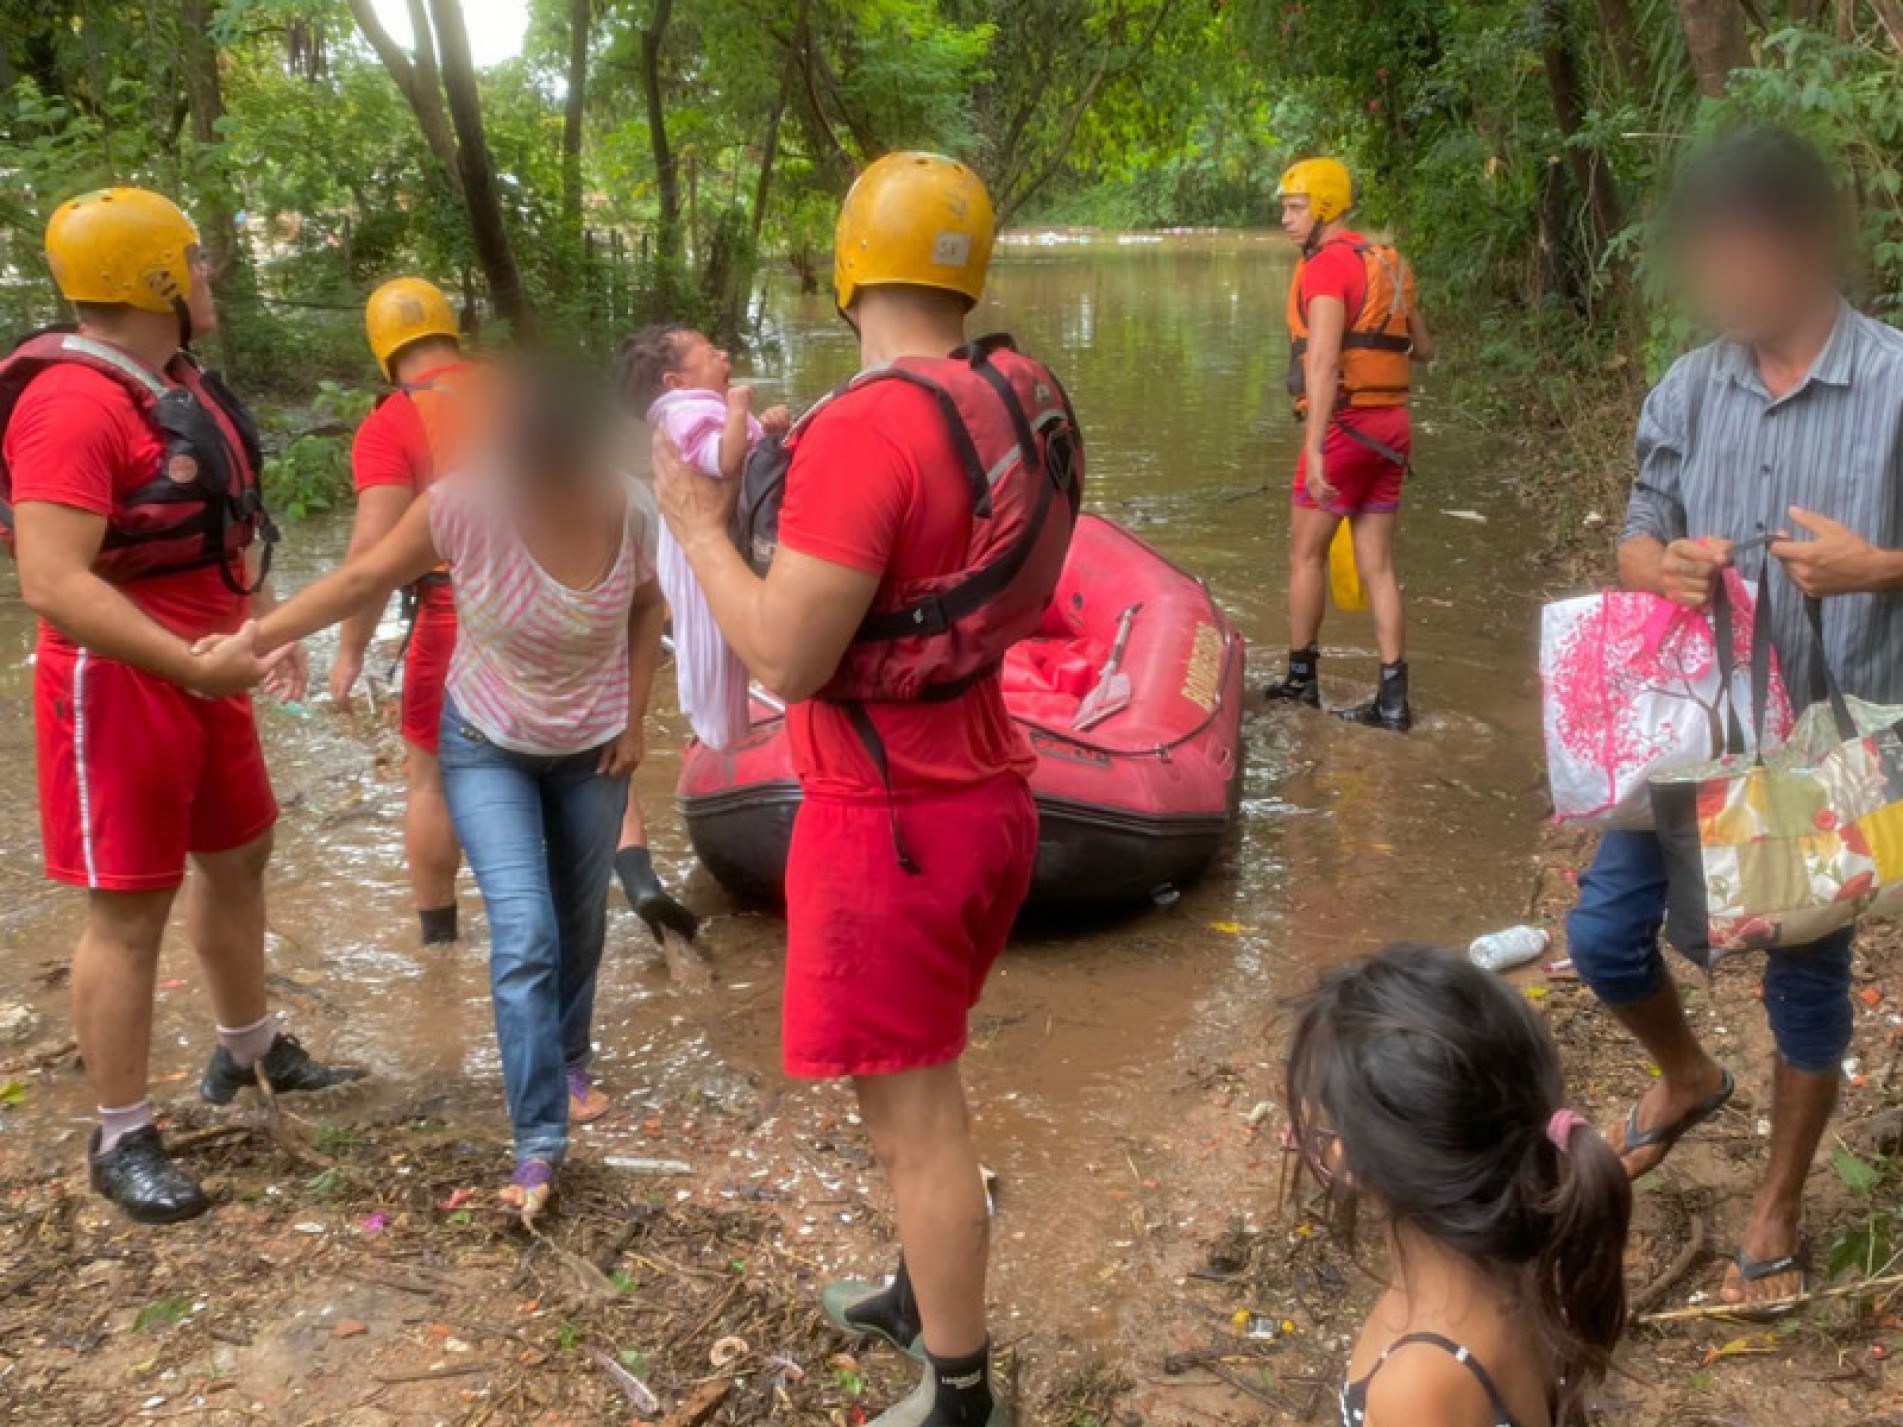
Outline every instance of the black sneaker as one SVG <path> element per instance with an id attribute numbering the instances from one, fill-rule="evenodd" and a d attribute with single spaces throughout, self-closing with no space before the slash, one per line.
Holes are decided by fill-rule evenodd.
<path id="1" fill-rule="evenodd" d="M 109 1153 L 97 1154 L 102 1132 L 95 1128 L 89 1151 L 90 1182 L 95 1191 L 121 1208 L 130 1219 L 141 1224 L 169 1224 L 196 1218 L 210 1209 L 210 1201 L 199 1184 L 170 1158 L 155 1127 L 148 1125 L 121 1138 Z"/>
<path id="2" fill-rule="evenodd" d="M 1318 676 L 1319 654 L 1315 647 L 1290 652 L 1287 672 L 1282 680 L 1264 686 L 1263 697 L 1269 703 L 1285 702 L 1316 709 L 1322 707 Z"/>
<path id="3" fill-rule="evenodd" d="M 1412 721 L 1408 682 L 1408 666 L 1404 660 L 1396 664 L 1383 666 L 1377 697 L 1362 704 L 1336 711 L 1336 716 L 1346 722 L 1401 733 L 1409 731 Z"/>
<path id="4" fill-rule="evenodd" d="M 294 1036 L 280 1031 L 260 1064 L 274 1093 L 295 1093 L 322 1090 L 361 1079 L 364 1073 L 360 1068 L 327 1065 L 313 1059 Z M 217 1105 L 230 1104 L 240 1090 L 256 1085 L 255 1068 L 239 1068 L 222 1043 L 213 1055 L 200 1085 L 203 1099 Z"/>

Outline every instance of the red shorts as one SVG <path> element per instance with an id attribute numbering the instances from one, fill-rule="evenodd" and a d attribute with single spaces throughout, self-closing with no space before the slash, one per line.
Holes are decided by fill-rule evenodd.
<path id="1" fill-rule="evenodd" d="M 1343 427 L 1345 422 L 1404 457 L 1411 452 L 1411 426 L 1406 406 L 1355 409 L 1330 426 L 1324 447 L 1325 475 L 1337 494 L 1326 506 L 1319 506 L 1308 491 L 1306 451 L 1299 457 L 1293 484 L 1292 504 L 1302 509 L 1324 509 L 1331 514 L 1344 517 L 1365 513 L 1393 513 L 1399 510 L 1406 471 L 1403 466 L 1358 440 Z"/>
<path id="2" fill-rule="evenodd" d="M 790 1075 L 817 1078 L 887 1074 L 945 1064 L 964 1053 L 968 1019 L 1030 886 L 1037 841 L 1037 813 L 1023 779 L 1007 774 L 966 792 L 904 800 L 899 812 L 906 844 L 922 872 L 909 875 L 897 862 L 890 812 L 884 803 L 807 797 L 796 817 L 787 873 L 788 951 L 783 1026 L 785 1068 Z"/>
<path id="3" fill-rule="evenodd" d="M 438 752 L 447 678 L 456 643 L 457 624 L 453 593 L 448 585 L 427 587 L 422 596 L 406 653 L 404 681 L 401 696 L 400 729 L 402 737 L 416 749 L 434 756 Z"/>
<path id="4" fill-rule="evenodd" d="M 38 776 L 46 871 L 50 879 L 103 891 L 134 892 L 174 889 L 182 882 L 188 853 L 217 854 L 247 845 L 273 827 L 277 811 L 249 697 L 203 700 L 164 680 L 124 664 L 41 639 L 35 675 Z"/>

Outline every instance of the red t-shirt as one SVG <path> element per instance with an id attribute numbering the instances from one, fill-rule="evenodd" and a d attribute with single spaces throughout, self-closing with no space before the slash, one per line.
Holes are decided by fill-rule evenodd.
<path id="1" fill-rule="evenodd" d="M 130 395 L 116 380 L 75 363 L 61 363 L 35 376 L 20 397 L 5 433 L 4 452 L 15 503 L 38 501 L 77 509 L 111 519 L 120 496 L 152 482 L 164 457 L 164 442 Z M 186 638 L 235 630 L 247 616 L 249 601 L 233 591 L 215 565 L 199 569 L 129 581 L 119 587 L 128 599 L 159 624 Z M 42 635 L 50 644 L 71 646 L 65 635 L 43 623 Z M 214 407 L 214 415 L 236 451 L 236 435 Z"/>
<path id="2" fill-rule="evenodd" d="M 398 392 L 381 402 L 359 428 L 352 447 L 353 486 L 358 493 L 375 486 L 403 486 L 420 493 L 438 476 L 422 414 L 407 392 Z M 473 363 L 455 362 L 423 372 L 416 379 L 417 386 L 467 370 Z"/>
<path id="3" fill-rule="evenodd" d="M 1311 304 L 1317 297 L 1333 297 L 1344 304 L 1347 325 L 1352 327 L 1366 301 L 1367 285 L 1365 260 L 1355 249 L 1365 241 L 1359 233 L 1345 232 L 1326 243 L 1311 257 L 1304 262 L 1301 279 L 1304 304 Z"/>
<path id="4" fill-rule="evenodd" d="M 778 542 L 805 555 L 869 574 L 904 580 L 954 573 L 964 566 L 971 521 L 969 490 L 942 415 L 929 393 L 905 383 L 885 380 L 841 398 L 800 439 L 787 477 Z M 1036 763 L 1027 739 L 1007 715 L 996 676 L 943 703 L 881 703 L 867 706 L 886 748 L 893 788 L 899 795 L 959 791 L 1010 771 L 1027 776 Z M 883 798 L 886 787 L 843 707 L 814 699 L 794 706 L 788 717 L 795 765 L 807 793 L 848 798 Z"/>

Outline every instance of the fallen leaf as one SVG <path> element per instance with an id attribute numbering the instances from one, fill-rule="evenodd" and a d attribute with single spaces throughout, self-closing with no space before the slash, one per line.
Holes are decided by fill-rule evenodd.
<path id="1" fill-rule="evenodd" d="M 347 1320 L 338 1323 L 333 1329 L 332 1334 L 333 1339 L 347 1339 L 363 1336 L 368 1333 L 368 1327 L 366 1323 L 356 1320 Z"/>

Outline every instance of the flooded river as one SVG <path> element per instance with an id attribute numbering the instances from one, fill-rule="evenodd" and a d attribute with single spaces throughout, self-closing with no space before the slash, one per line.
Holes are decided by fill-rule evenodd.
<path id="1" fill-rule="evenodd" d="M 1525 916 L 1542 807 L 1533 636 L 1539 589 L 1531 557 L 1539 533 L 1513 500 L 1500 453 L 1441 404 L 1431 377 L 1417 407 L 1417 476 L 1406 497 L 1400 553 L 1410 610 L 1417 732 L 1400 739 L 1298 711 L 1250 712 L 1241 823 L 1222 863 L 1176 905 L 1118 925 L 1029 941 L 1006 958 L 981 1011 L 970 1065 L 985 1152 L 1005 1184 L 996 1295 L 1012 1314 L 1087 1340 L 1137 1332 L 1128 1306 L 1156 1284 L 1106 1268 L 1106 1244 L 1131 1238 L 1130 1195 L 1159 1180 L 1196 1176 L 1192 1199 L 1150 1215 L 1141 1232 L 1263 1207 L 1274 1173 L 1243 1148 L 1242 1114 L 1210 1110 L 1195 1089 L 1230 1075 L 1253 1097 L 1274 1094 L 1277 1003 L 1320 967 L 1398 937 L 1459 942 Z M 1178 563 L 1206 577 L 1249 641 L 1251 690 L 1278 671 L 1285 647 L 1287 491 L 1299 437 L 1282 390 L 1288 344 L 1281 317 L 1293 253 L 1278 236 L 1030 236 L 1005 250 L 978 326 L 1009 329 L 1067 379 L 1090 442 L 1093 508 L 1131 525 Z M 290 1016 L 312 1044 L 368 1063 L 392 1105 L 437 1096 L 449 1114 L 501 1135 L 500 1075 L 489 1022 L 477 896 L 463 893 L 470 947 L 420 954 L 400 859 L 400 747 L 388 729 L 271 709 L 262 716 L 284 812 L 270 888 L 275 967 Z M 684 731 L 668 693 L 638 784 L 664 873 L 713 919 L 706 940 L 715 986 L 692 992 L 673 981 L 633 919 L 617 907 L 600 1006 L 602 1070 L 659 1152 L 697 1157 L 673 1131 L 738 1096 L 757 1106 L 730 1170 L 707 1166 L 702 1185 L 770 1177 L 795 1203 L 838 1177 L 811 1162 L 805 1135 L 848 1109 L 840 1091 L 793 1086 L 777 1074 L 779 923 L 733 909 L 692 861 L 670 797 Z M 64 1024 L 63 992 L 53 983 L 80 920 L 80 898 L 39 881 L 30 709 L 31 629 L 9 569 L 0 579 L 0 815 L 0 1000 L 37 1006 L 51 1035 Z M 775 292 L 755 381 L 762 398 L 800 403 L 820 394 L 854 365 L 850 336 L 822 298 Z M 168 949 L 153 1060 L 159 1099 L 184 1099 L 209 1045 L 208 1009 L 189 953 Z M 66 1074 L 5 1125 L 51 1164 L 77 1165 L 87 1100 L 79 1077 Z M 1325 632 L 1327 694 L 1335 704 L 1364 698 L 1377 672 L 1368 615 L 1331 616 Z M 345 525 L 333 518 L 295 526 L 279 568 L 293 586 L 337 557 Z"/>

